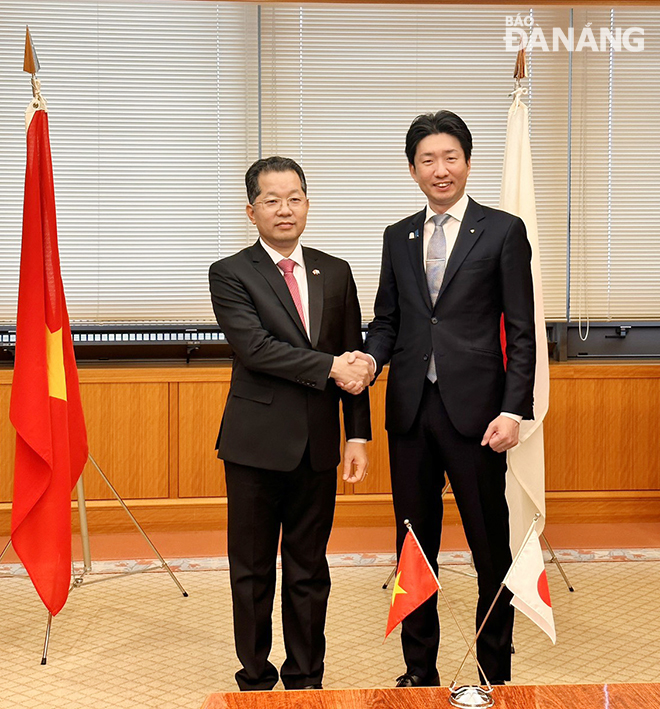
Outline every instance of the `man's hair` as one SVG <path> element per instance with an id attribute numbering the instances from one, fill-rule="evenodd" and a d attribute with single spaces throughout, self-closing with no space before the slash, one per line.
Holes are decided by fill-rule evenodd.
<path id="1" fill-rule="evenodd" d="M 260 193 L 259 177 L 262 173 L 294 171 L 299 176 L 303 192 L 307 195 L 307 186 L 305 176 L 303 171 L 299 164 L 292 159 L 278 156 L 273 156 L 255 161 L 246 172 L 245 179 L 248 201 L 252 205 Z"/>
<path id="2" fill-rule="evenodd" d="M 413 121 L 407 133 L 405 150 L 409 164 L 414 165 L 414 160 L 418 144 L 427 136 L 435 134 L 447 134 L 456 138 L 460 143 L 464 153 L 466 161 L 470 160 L 472 149 L 472 137 L 470 131 L 464 121 L 456 114 L 445 109 L 434 114 L 430 113 L 419 115 Z"/>

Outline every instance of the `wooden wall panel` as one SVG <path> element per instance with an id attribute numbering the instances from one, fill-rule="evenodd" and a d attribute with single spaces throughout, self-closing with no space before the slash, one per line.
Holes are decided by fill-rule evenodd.
<path id="1" fill-rule="evenodd" d="M 169 494 L 169 427 L 168 422 L 169 388 L 167 383 L 114 383 L 81 383 L 81 396 L 86 420 L 90 453 L 124 499 L 143 498 L 167 498 Z M 113 495 L 89 462 L 84 470 L 85 494 L 87 499 L 112 499 Z"/>
<path id="2" fill-rule="evenodd" d="M 389 470 L 389 466 L 387 436 L 384 428 L 385 412 L 385 403 L 386 377 L 380 377 L 370 389 L 371 418 L 372 428 L 372 441 L 368 443 L 369 467 L 367 479 L 360 483 L 352 485 L 346 485 L 346 493 L 362 495 L 377 493 L 391 493 L 391 488 Z"/>
<path id="3" fill-rule="evenodd" d="M 215 457 L 214 445 L 229 387 L 230 365 L 209 363 L 186 366 L 88 366 L 79 370 L 92 454 L 127 500 L 154 529 L 215 529 L 224 519 L 224 474 L 222 462 Z M 550 521 L 570 522 L 579 519 L 592 522 L 657 520 L 660 514 L 660 447 L 656 430 L 660 400 L 660 363 L 570 363 L 551 366 L 551 402 L 545 425 L 548 514 Z M 335 524 L 353 526 L 388 525 L 392 518 L 386 433 L 384 429 L 384 405 L 387 371 L 371 389 L 373 440 L 369 445 L 370 473 L 365 483 L 353 486 L 341 483 Z M 0 528 L 8 530 L 13 469 L 14 432 L 8 419 L 11 370 L 0 366 Z M 131 527 L 115 503 L 99 477 L 88 464 L 85 475 L 86 493 L 94 520 L 108 531 Z M 448 513 L 455 509 L 450 499 Z"/>
<path id="4" fill-rule="evenodd" d="M 629 377 L 625 376 L 611 377 L 598 376 L 604 372 L 594 370 L 592 378 L 552 378 L 551 383 L 550 407 L 545 423 L 546 488 L 550 491 L 660 490 L 660 446 L 657 442 L 657 415 L 660 405 L 660 379 L 656 377 Z"/>
<path id="5" fill-rule="evenodd" d="M 11 501 L 13 486 L 13 471 L 15 444 L 15 430 L 9 420 L 9 407 L 11 388 L 9 384 L 2 384 L 0 387 L 0 503 Z"/>
<path id="6" fill-rule="evenodd" d="M 178 481 L 179 497 L 208 497 L 225 496 L 224 464 L 216 456 L 215 445 L 222 415 L 229 390 L 229 382 L 180 382 L 179 387 L 179 440 Z"/>

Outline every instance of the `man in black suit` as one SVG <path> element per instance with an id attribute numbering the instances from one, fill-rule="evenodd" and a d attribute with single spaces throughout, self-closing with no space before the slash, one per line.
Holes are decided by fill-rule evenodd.
<path id="1" fill-rule="evenodd" d="M 523 222 L 511 214 L 479 205 L 464 193 L 470 169 L 472 138 L 469 129 L 457 115 L 445 111 L 416 117 L 407 133 L 406 150 L 410 173 L 428 199 L 427 208 L 385 229 L 381 278 L 364 350 L 373 357 L 376 374 L 390 361 L 386 399 L 386 417 L 399 554 L 407 530 L 403 521 L 409 518 L 427 556 L 436 571 L 442 523 L 442 491 L 446 473 L 452 487 L 478 575 L 477 628 L 481 623 L 511 562 L 507 504 L 505 498 L 506 450 L 517 444 L 520 419 L 531 418 L 535 362 L 534 307 L 530 264 L 531 252 Z M 440 682 L 436 666 L 440 635 L 435 596 L 402 622 L 402 642 L 406 671 L 397 681 L 397 687 L 435 685 Z M 506 591 L 497 603 L 476 645 L 480 664 L 492 684 L 510 679 L 513 612 Z M 506 334 L 506 371 L 499 339 L 502 315 Z"/>
<path id="2" fill-rule="evenodd" d="M 214 312 L 234 352 L 231 384 L 217 444 L 218 456 L 225 461 L 228 504 L 228 542 L 236 650 L 243 667 L 235 676 L 241 690 L 271 690 L 280 676 L 286 689 L 321 688 L 325 649 L 324 629 L 330 579 L 325 553 L 333 519 L 340 448 L 339 400 L 343 403 L 345 436 L 343 480 L 357 483 L 367 474 L 366 442 L 371 436 L 368 391 L 353 397 L 336 385 L 356 380 L 360 389 L 370 381 L 369 368 L 364 361 L 349 363 L 348 351 L 361 347 L 361 314 L 349 263 L 298 243 L 307 219 L 308 205 L 305 175 L 294 160 L 273 157 L 256 161 L 246 173 L 247 214 L 260 233 L 256 244 L 211 265 L 209 278 Z M 279 673 L 268 659 L 272 642 L 272 612 L 276 578 L 276 561 L 280 532 L 282 565 L 282 615 L 286 659 Z"/>

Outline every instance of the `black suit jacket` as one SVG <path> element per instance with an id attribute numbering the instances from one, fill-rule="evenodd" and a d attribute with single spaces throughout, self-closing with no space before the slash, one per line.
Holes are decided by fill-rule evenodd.
<path id="1" fill-rule="evenodd" d="M 336 466 L 340 459 L 339 400 L 343 402 L 345 438 L 371 438 L 368 392 L 355 397 L 341 391 L 329 377 L 333 356 L 362 347 L 360 309 L 354 281 L 348 263 L 317 250 L 303 247 L 309 292 L 310 340 L 307 336 L 281 272 L 257 240 L 254 245 L 212 265 L 209 273 L 212 301 L 217 320 L 234 352 L 231 385 L 217 444 L 219 458 L 236 463 L 266 469 L 288 471 L 298 466 L 308 443 L 313 470 L 326 470 Z"/>
<path id="2" fill-rule="evenodd" d="M 403 434 L 411 427 L 420 404 L 430 353 L 434 352 L 441 395 L 452 423 L 461 434 L 472 437 L 481 437 L 490 422 L 503 411 L 533 418 L 533 390 L 535 366 L 535 341 L 533 291 L 530 263 L 531 251 L 523 221 L 508 213 L 482 206 L 470 199 L 456 242 L 450 256 L 436 304 L 430 302 L 423 260 L 424 210 L 385 229 L 381 275 L 375 303 L 375 317 L 369 328 L 364 349 L 376 358 L 379 370 L 390 361 L 386 405 L 386 426 L 389 432 Z M 500 321 L 504 312 L 507 346 L 507 369 L 505 373 L 500 342 Z"/>

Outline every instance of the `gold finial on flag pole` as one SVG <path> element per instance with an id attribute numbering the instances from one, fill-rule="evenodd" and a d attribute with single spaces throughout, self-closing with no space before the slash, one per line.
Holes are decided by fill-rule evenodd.
<path id="1" fill-rule="evenodd" d="M 519 104 L 521 96 L 527 93 L 527 89 L 522 87 L 521 84 L 522 79 L 527 77 L 526 55 L 523 43 L 521 42 L 517 55 L 513 76 L 514 80 L 514 89 L 510 96 L 513 96 L 513 104 L 517 107 Z"/>
<path id="2" fill-rule="evenodd" d="M 35 75 L 40 69 L 40 65 L 28 26 L 26 26 L 26 35 L 25 46 L 24 65 L 23 70 L 28 73 Z"/>
<path id="3" fill-rule="evenodd" d="M 31 79 L 33 98 L 26 111 L 26 132 L 35 111 L 40 110 L 47 111 L 47 103 L 41 94 L 41 85 L 39 80 L 36 75 L 40 69 L 40 65 L 28 26 L 26 26 L 26 32 L 24 62 L 23 70 L 31 75 Z"/>
<path id="4" fill-rule="evenodd" d="M 516 63 L 513 76 L 516 81 L 518 86 L 521 80 L 527 77 L 526 66 L 526 59 L 525 48 L 521 46 L 517 54 Z"/>

